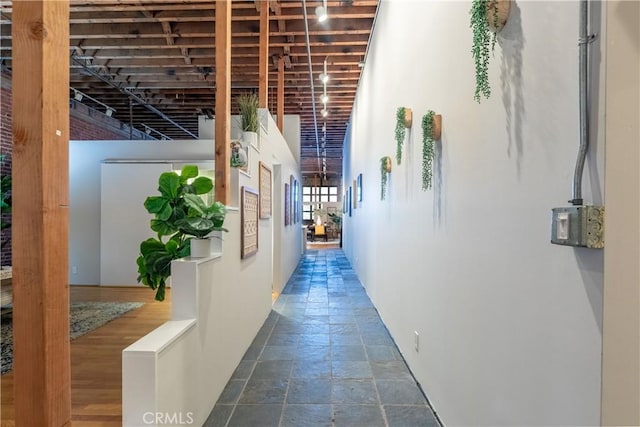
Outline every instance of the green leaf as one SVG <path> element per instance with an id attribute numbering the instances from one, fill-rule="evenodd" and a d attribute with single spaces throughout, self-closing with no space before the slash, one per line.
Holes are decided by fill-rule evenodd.
<path id="1" fill-rule="evenodd" d="M 168 236 L 173 234 L 177 232 L 178 230 L 173 224 L 172 222 L 164 220 L 158 219 L 154 219 L 149 223 L 151 223 L 150 228 L 154 231 L 160 236 Z"/>
<path id="2" fill-rule="evenodd" d="M 193 165 L 185 165 L 182 169 L 180 175 L 180 179 L 181 183 L 185 183 L 188 179 L 197 177 L 199 172 L 197 166 Z"/>
<path id="3" fill-rule="evenodd" d="M 156 214 L 162 212 L 164 208 L 168 205 L 168 199 L 164 197 L 160 196 L 150 196 L 145 200 L 144 205 L 148 212 L 152 214 Z"/>
<path id="4" fill-rule="evenodd" d="M 194 210 L 200 216 L 205 216 L 207 212 L 207 207 L 203 201 L 199 196 L 192 194 L 185 194 L 184 197 L 185 204 L 190 208 Z"/>
<path id="5" fill-rule="evenodd" d="M 140 248 L 140 252 L 144 255 L 153 251 L 163 250 L 165 249 L 165 245 L 159 240 L 154 238 L 149 238 L 141 243 Z"/>
<path id="6" fill-rule="evenodd" d="M 213 188 L 213 183 L 211 179 L 207 177 L 202 176 L 195 179 L 191 185 L 192 185 L 195 194 L 205 194 L 210 192 Z"/>
<path id="7" fill-rule="evenodd" d="M 180 177 L 176 173 L 172 172 L 165 172 L 160 175 L 159 182 L 159 186 L 158 190 L 162 193 L 161 194 L 167 198 L 172 199 L 176 198 L 178 195 L 178 191 L 180 183 Z"/>

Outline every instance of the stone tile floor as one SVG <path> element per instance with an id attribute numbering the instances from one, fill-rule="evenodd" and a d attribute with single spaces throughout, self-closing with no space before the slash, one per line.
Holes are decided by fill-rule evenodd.
<path id="1" fill-rule="evenodd" d="M 209 427 L 342 427 L 397 427 L 440 426 L 437 420 L 351 266 L 340 248 L 307 251 L 227 385 L 205 424 Z"/>

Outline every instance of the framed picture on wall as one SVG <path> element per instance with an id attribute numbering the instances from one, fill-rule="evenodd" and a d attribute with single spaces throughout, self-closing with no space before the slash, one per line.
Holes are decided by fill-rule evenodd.
<path id="1" fill-rule="evenodd" d="M 241 222 L 242 226 L 241 231 L 241 260 L 255 254 L 258 250 L 258 219 L 259 201 L 258 192 L 250 188 L 243 186 L 241 190 Z"/>
<path id="2" fill-rule="evenodd" d="M 296 183 L 296 179 L 292 176 L 294 175 L 289 175 L 289 190 L 292 194 L 289 194 L 289 224 L 293 225 L 295 221 L 294 212 L 293 212 L 295 208 L 295 203 L 293 199 L 294 194 L 293 193 L 293 188 L 294 190 Z"/>
<path id="3" fill-rule="evenodd" d="M 350 185 L 348 192 L 348 202 L 347 200 L 348 206 L 348 212 L 349 216 L 352 216 L 352 205 L 353 207 L 352 198 L 352 188 Z"/>
<path id="4" fill-rule="evenodd" d="M 362 186 L 362 173 L 360 173 L 357 178 L 357 187 L 358 201 L 361 202 L 363 201 Z"/>
<path id="5" fill-rule="evenodd" d="M 355 178 L 353 181 L 353 207 L 355 210 L 358 206 L 358 192 L 357 181 Z"/>
<path id="6" fill-rule="evenodd" d="M 271 170 L 267 167 L 265 163 L 259 161 L 259 197 L 260 201 L 259 206 L 259 218 L 262 219 L 270 218 L 272 214 L 271 201 Z"/>
<path id="7" fill-rule="evenodd" d="M 291 225 L 290 224 L 290 218 L 291 198 L 289 185 L 288 183 L 284 183 L 284 222 L 285 226 Z"/>

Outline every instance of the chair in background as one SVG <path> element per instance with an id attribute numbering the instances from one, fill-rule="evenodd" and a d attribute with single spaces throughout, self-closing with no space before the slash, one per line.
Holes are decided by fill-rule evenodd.
<path id="1" fill-rule="evenodd" d="M 328 241 L 328 238 L 325 227 L 324 225 L 316 225 L 314 229 L 314 236 L 313 240 L 315 240 L 316 237 L 324 237 L 324 241 Z"/>

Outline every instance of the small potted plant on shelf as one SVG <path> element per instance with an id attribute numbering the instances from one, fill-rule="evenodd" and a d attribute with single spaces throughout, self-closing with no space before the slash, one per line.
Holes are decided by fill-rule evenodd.
<path id="1" fill-rule="evenodd" d="M 386 188 L 388 179 L 388 175 L 391 171 L 391 164 L 392 162 L 390 156 L 384 156 L 380 159 L 381 181 L 381 200 L 385 200 L 386 192 Z"/>
<path id="2" fill-rule="evenodd" d="M 215 230 L 222 230 L 226 209 L 219 201 L 208 207 L 199 196 L 209 193 L 213 188 L 213 182 L 209 177 L 199 176 L 198 166 L 188 165 L 183 167 L 181 173 L 169 172 L 162 173 L 159 178 L 159 188 L 160 196 L 149 196 L 144 203 L 145 209 L 155 217 L 150 221 L 151 229 L 157 233 L 157 238 L 149 238 L 140 244 L 140 254 L 136 261 L 139 275 L 137 281 L 156 291 L 155 300 L 164 301 L 166 283 L 171 274 L 171 261 L 191 255 L 194 238 L 204 237 Z"/>
<path id="3" fill-rule="evenodd" d="M 396 113 L 396 117 L 395 138 L 397 146 L 397 150 L 396 157 L 398 166 L 401 164 L 402 154 L 402 148 L 403 144 L 406 134 L 406 129 L 411 127 L 412 121 L 412 113 L 411 109 L 403 107 L 399 107 Z"/>
<path id="4" fill-rule="evenodd" d="M 491 90 L 489 82 L 488 71 L 490 56 L 490 51 L 493 53 L 497 39 L 497 33 L 505 26 L 510 10 L 510 0 L 473 0 L 470 12 L 470 25 L 473 35 L 472 53 L 475 64 L 475 78 L 476 84 L 475 88 L 474 99 L 479 103 L 482 97 L 489 98 L 491 94 Z"/>
<path id="5" fill-rule="evenodd" d="M 247 93 L 237 96 L 237 102 L 239 107 L 242 133 L 242 140 L 245 147 L 252 145 L 257 146 L 258 130 L 259 126 L 258 111 L 257 112 L 259 99 L 255 93 Z"/>

